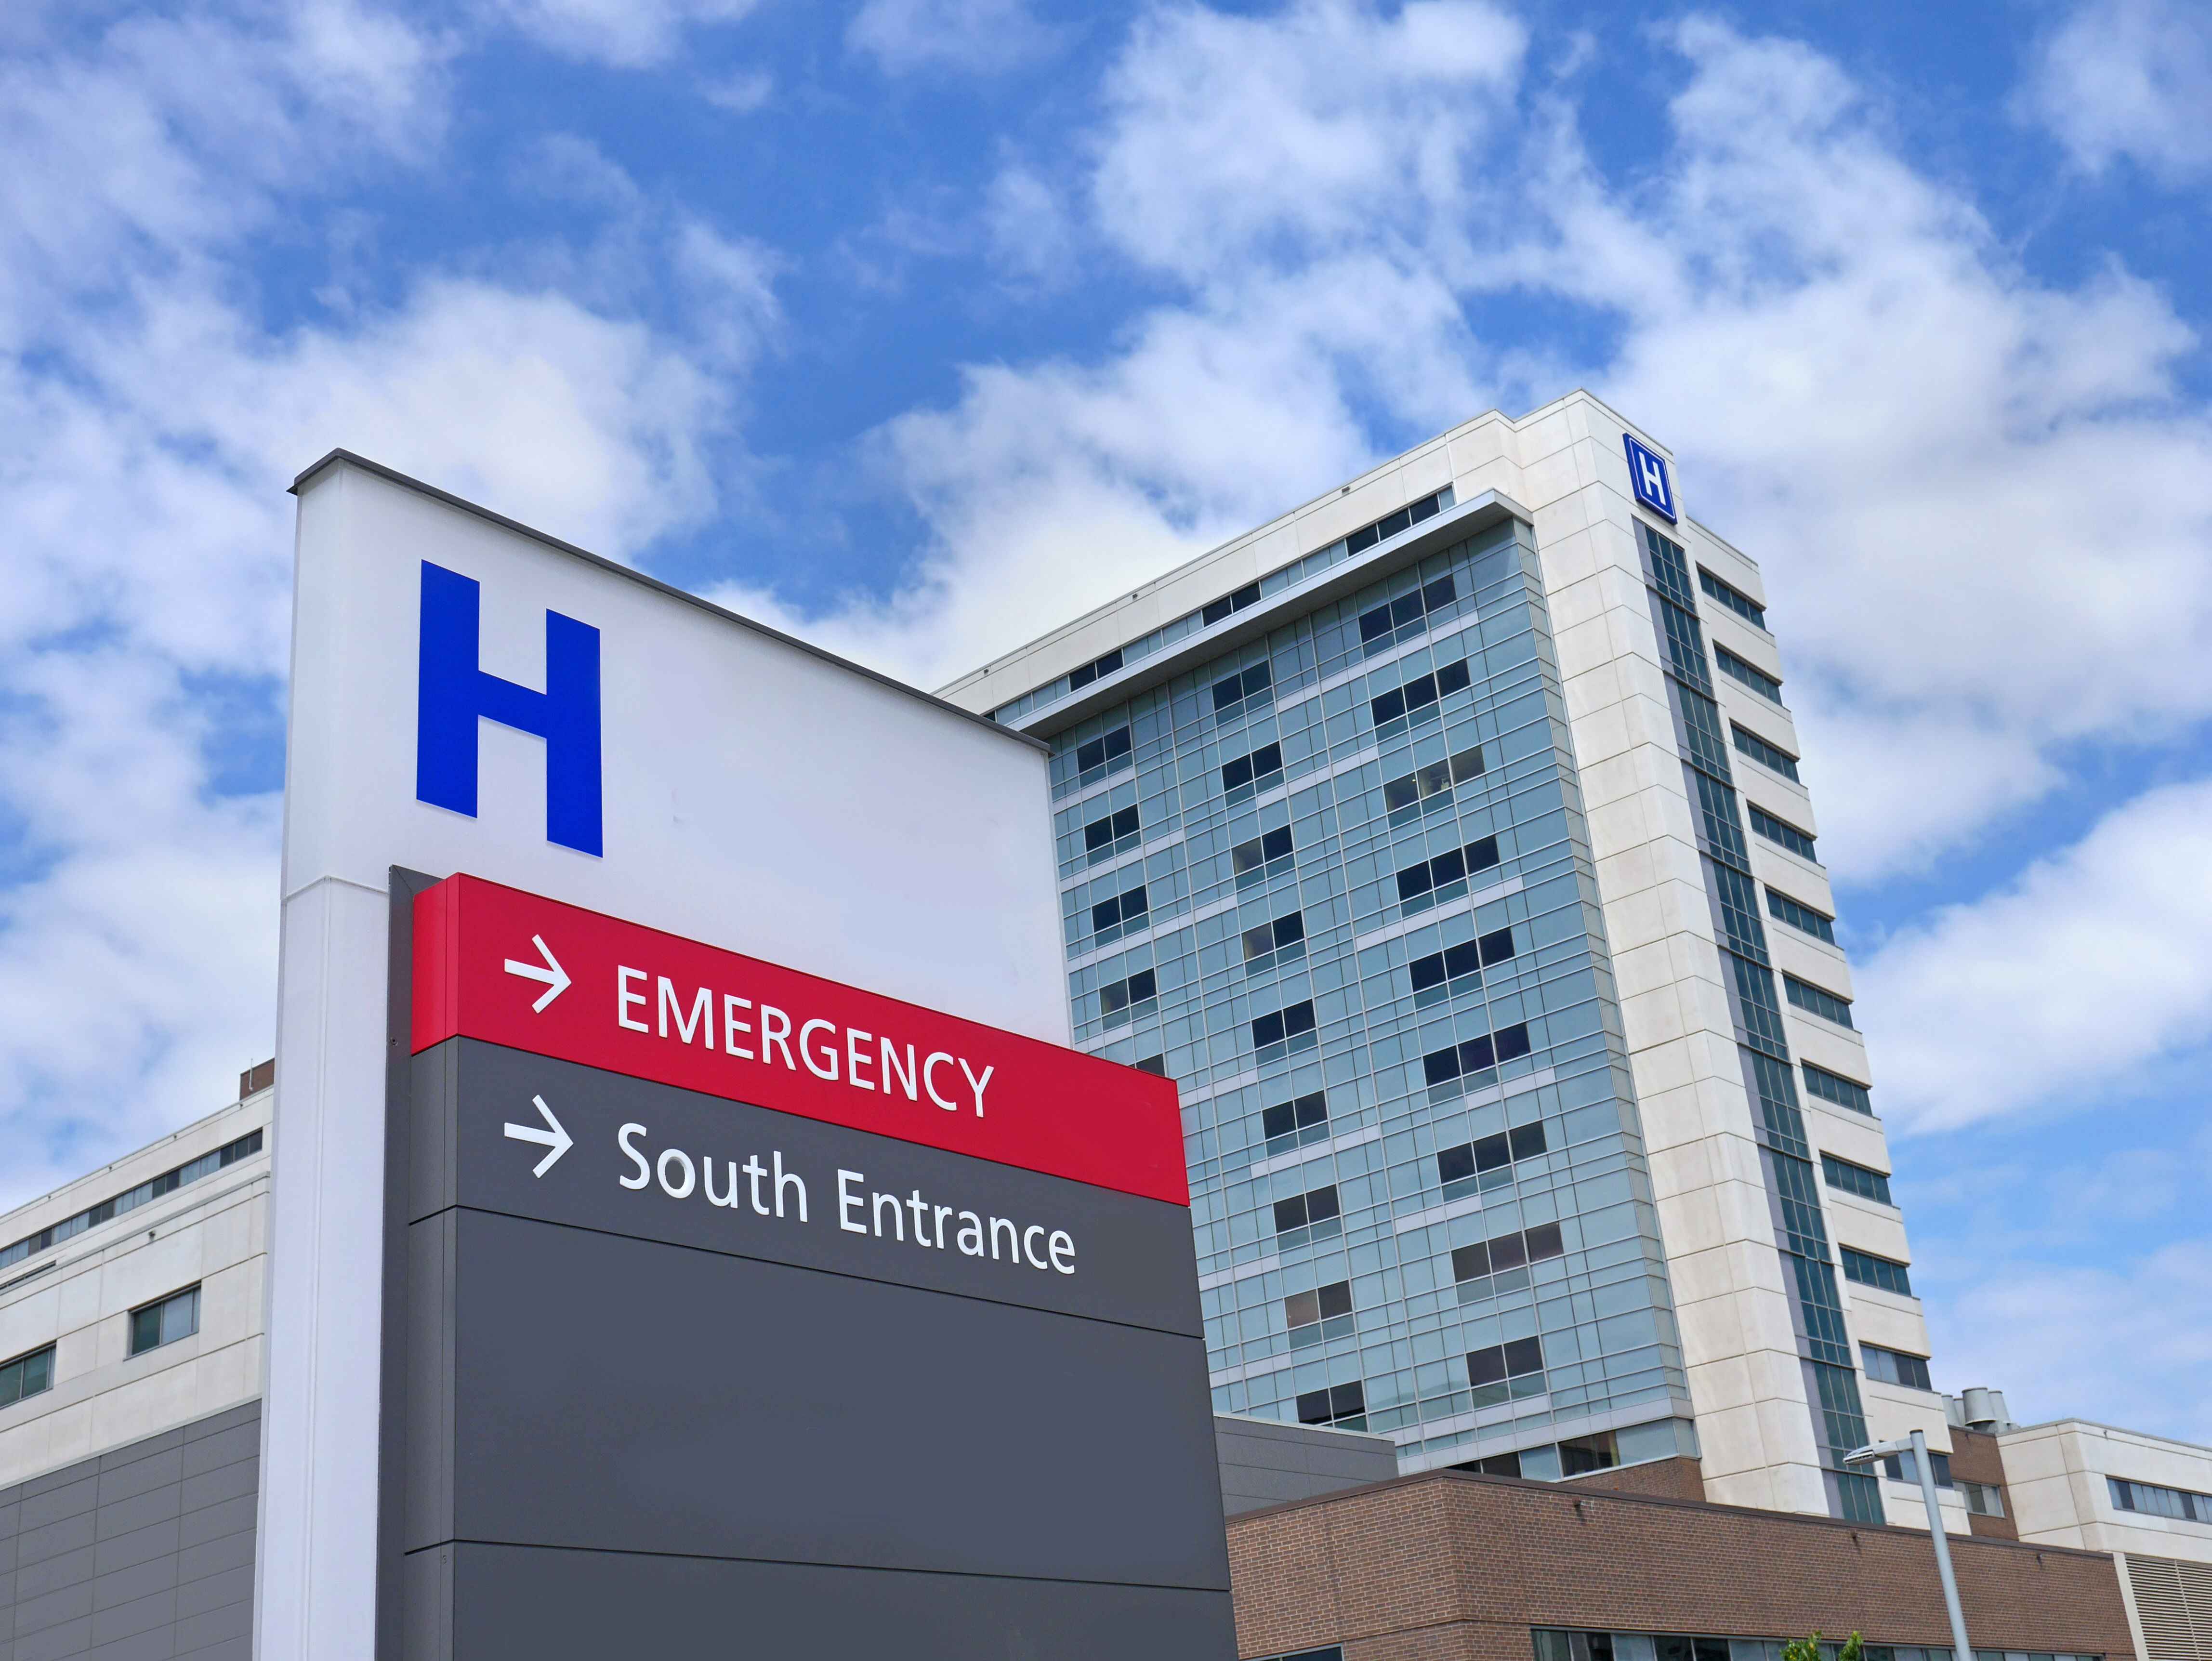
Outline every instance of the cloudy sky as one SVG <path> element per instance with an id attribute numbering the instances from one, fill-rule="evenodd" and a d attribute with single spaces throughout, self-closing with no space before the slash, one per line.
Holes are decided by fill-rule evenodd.
<path id="1" fill-rule="evenodd" d="M 1764 563 L 1835 873 L 1945 1386 L 2002 1385 L 2021 1418 L 2072 1413 L 2212 1440 L 2212 13 L 2189 0 L 1994 0 L 1699 9 L 1476 0 L 1083 6 L 1044 0 L 12 0 L 0 9 L 0 1203 L 14 1202 L 211 1109 L 270 1043 L 291 475 L 342 444 L 929 685 L 1453 423 L 1588 386 L 1676 447 L 1686 507 Z"/>

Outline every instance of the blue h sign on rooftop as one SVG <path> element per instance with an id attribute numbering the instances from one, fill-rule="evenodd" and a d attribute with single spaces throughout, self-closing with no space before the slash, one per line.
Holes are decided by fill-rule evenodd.
<path id="1" fill-rule="evenodd" d="M 1636 501 L 1673 523 L 1678 519 L 1667 465 L 1662 459 L 1635 438 L 1625 434 L 1624 444 Z"/>
<path id="2" fill-rule="evenodd" d="M 478 666 L 480 584 L 425 560 L 422 565 L 418 685 L 417 799 L 473 818 L 478 810 L 478 718 L 486 718 L 545 739 L 546 839 L 594 856 L 603 855 L 599 653 L 599 630 L 549 609 L 545 619 L 545 691 L 536 691 L 483 672 Z"/>

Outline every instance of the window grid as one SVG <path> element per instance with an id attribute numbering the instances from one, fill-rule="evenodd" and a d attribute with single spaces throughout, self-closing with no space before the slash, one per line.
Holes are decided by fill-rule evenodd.
<path id="1" fill-rule="evenodd" d="M 1832 918 L 1769 886 L 1765 891 L 1769 915 L 1789 926 L 1831 945 L 1836 944 Z"/>
<path id="2" fill-rule="evenodd" d="M 1801 1064 L 1808 1091 L 1816 1097 L 1857 1112 L 1871 1115 L 1873 1111 L 1869 1090 L 1866 1086 L 1807 1062 Z"/>
<path id="3" fill-rule="evenodd" d="M 1134 663 L 1183 638 L 1358 555 L 1455 505 L 1454 490 L 1448 485 L 1300 559 L 1103 655 L 1093 662 L 992 710 L 988 718 L 1001 722 L 1015 721 L 1129 663 Z"/>
<path id="4" fill-rule="evenodd" d="M 1841 1255 L 1845 1277 L 1853 1281 L 1905 1297 L 1912 1297 L 1907 1265 L 1848 1247 L 1842 1247 Z"/>
<path id="5" fill-rule="evenodd" d="M 0 1365 L 0 1409 L 7 1408 L 28 1396 L 45 1392 L 52 1385 L 55 1346 L 51 1343 Z"/>
<path id="6" fill-rule="evenodd" d="M 1269 697 L 1214 707 L 1214 688 L 1261 660 L 1254 646 L 1085 720 L 1054 741 L 1062 843 L 1109 808 L 1138 807 L 1146 849 L 1066 898 L 1079 1041 L 1112 1060 L 1143 1059 L 1182 1085 L 1209 1356 L 1220 1409 L 1295 1419 L 1314 1394 L 1358 1382 L 1364 1423 L 1390 1430 L 1468 1414 L 1474 1397 L 1464 1357 L 1531 1336 L 1543 1344 L 1543 1394 L 1510 1396 L 1517 1418 L 1480 1438 L 1555 1444 L 1551 1421 L 1644 1402 L 1660 1417 L 1686 1388 L 1669 1330 L 1657 1229 L 1638 1186 L 1641 1147 L 1621 1128 L 1619 1102 L 1629 1086 L 1611 992 L 1532 548 L 1511 529 L 1470 542 L 1269 635 Z M 1510 1161 L 1479 1214 L 1402 1230 L 1393 1225 L 1443 1202 L 1435 1151 L 1523 1130 L 1544 1134 L 1543 1152 Z M 1560 1250 L 1462 1286 L 1452 1272 L 1455 1250 L 1502 1236 L 1517 1219 L 1531 1243 L 1550 1221 Z M 1142 882 L 1147 902 L 1144 933 L 1125 950 L 1079 951 L 1090 908 Z M 1430 1007 L 1411 989 L 1409 964 L 1471 943 L 1479 965 L 1466 994 Z M 1079 787 L 1068 761 L 1075 747 L 1128 727 L 1133 770 Z M 1097 990 L 1149 969 L 1157 998 L 1111 1032 L 1087 1014 Z M 1226 800 L 1218 769 L 1272 743 L 1282 755 L 1279 785 Z M 1352 1308 L 1289 1339 L 1285 1300 L 1342 1281 L 1352 1288 Z M 1246 960 L 1245 935 L 1294 910 L 1303 917 L 1304 952 Z M 1391 658 L 1364 674 L 1379 641 L 1359 620 L 1419 591 L 1422 617 L 1392 622 Z M 1374 728 L 1372 698 L 1429 678 L 1437 696 Z M 1251 1024 L 1304 1004 L 1313 1011 L 1308 1032 L 1255 1035 Z M 1276 1220 L 1276 1204 L 1334 1192 L 1334 1214 Z M 1620 1213 L 1632 1224 L 1591 1244 L 1579 1219 Z M 1449 783 L 1383 800 L 1383 782 L 1437 774 Z M 1256 1178 L 1249 1165 L 1286 1150 L 1309 1158 Z M 1478 1433 L 1455 1427 L 1411 1445 L 1456 1447 Z M 1425 1061 L 1449 1053 L 1459 1074 L 1431 1083 Z M 1401 893 L 1398 877 L 1420 866 L 1430 890 Z M 1515 948 L 1483 966 L 1482 940 Z M 1297 1104 L 1316 1095 L 1327 1104 L 1306 1123 Z M 1466 909 L 1488 886 L 1519 891 Z M 1609 1310 L 1601 1342 L 1591 1299 Z"/>
<path id="7" fill-rule="evenodd" d="M 1764 631 L 1768 630 L 1762 605 L 1700 566 L 1698 570 L 1698 586 L 1703 593 Z"/>
<path id="8" fill-rule="evenodd" d="M 1850 1001 L 1826 990 L 1785 973 L 1784 977 L 1786 995 L 1793 1006 L 1845 1028 L 1853 1027 Z"/>
<path id="9" fill-rule="evenodd" d="M 1753 802 L 1747 802 L 1753 830 L 1761 837 L 1812 862 L 1818 862 L 1815 839 L 1800 829 L 1776 818 Z"/>
<path id="10" fill-rule="evenodd" d="M 258 1129 L 213 1151 L 164 1172 L 136 1187 L 0 1249 L 0 1269 L 4 1269 L 88 1230 L 261 1152 L 264 1143 L 264 1131 Z"/>
<path id="11" fill-rule="evenodd" d="M 1735 749 L 1767 769 L 1795 782 L 1801 782 L 1797 758 L 1741 726 L 1731 723 L 1730 730 Z"/>
<path id="12" fill-rule="evenodd" d="M 1887 1206 L 1893 1204 L 1888 1175 L 1856 1164 L 1824 1152 L 1821 1156 L 1824 1179 L 1828 1185 Z"/>
<path id="13" fill-rule="evenodd" d="M 1815 1390 L 1815 1427 L 1825 1431 L 1826 1477 L 1838 1515 L 1868 1520 L 1881 1518 L 1877 1486 L 1841 1467 L 1841 1455 L 1865 1440 L 1853 1359 L 1789 1061 L 1789 1049 L 1732 780 L 1704 656 L 1683 549 L 1638 520 L 1652 599 L 1669 666 L 1668 684 L 1684 741 L 1684 764 L 1698 800 L 1706 877 L 1750 1085 L 1759 1103 L 1765 1126 L 1761 1157 Z M 1779 703 L 1779 684 L 1715 643 L 1716 660 L 1723 670 L 1752 684 Z M 1751 805 L 1753 825 L 1765 834 L 1779 823 Z M 1736 748 L 1744 749 L 1745 730 L 1737 727 Z"/>
<path id="14" fill-rule="evenodd" d="M 1716 661 L 1720 671 L 1778 707 L 1781 703 L 1782 682 L 1716 642 L 1714 649 Z"/>

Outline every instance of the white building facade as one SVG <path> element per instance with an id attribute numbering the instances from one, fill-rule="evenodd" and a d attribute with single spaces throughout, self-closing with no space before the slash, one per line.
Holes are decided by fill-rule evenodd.
<path id="1" fill-rule="evenodd" d="M 2110 1551 L 2116 1558 L 2138 1654 L 2147 1661 L 2198 1661 L 2212 1653 L 2212 1448 L 2075 1419 L 2006 1429 L 1998 1437 L 2013 1515 L 2022 1542 Z"/>
<path id="2" fill-rule="evenodd" d="M 0 1217 L 0 1489 L 258 1400 L 261 1396 L 271 1092 L 264 1078 L 258 1089 L 175 1133 Z"/>
<path id="3" fill-rule="evenodd" d="M 1921 1524 L 1917 1488 L 1844 1471 L 1841 1452 L 1917 1427 L 1949 1448 L 1865 1045 L 1850 1015 L 1851 985 L 1758 565 L 1689 514 L 1666 447 L 1580 392 L 1517 420 L 1486 413 L 945 687 L 941 695 L 1053 742 L 1070 997 L 1079 1044 L 1174 1076 L 1182 1089 L 1218 1411 L 1353 1426 L 1392 1435 L 1406 1470 L 1455 1463 L 1538 1476 L 1694 1454 L 1713 1500 Z"/>

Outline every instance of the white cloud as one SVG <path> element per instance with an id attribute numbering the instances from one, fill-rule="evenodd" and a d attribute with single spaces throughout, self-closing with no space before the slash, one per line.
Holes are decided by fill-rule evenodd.
<path id="1" fill-rule="evenodd" d="M 700 91 L 708 103 L 732 113 L 748 114 L 765 106 L 775 94 L 775 78 L 765 70 L 754 69 L 726 76 L 704 83 Z"/>
<path id="2" fill-rule="evenodd" d="M 49 46 L 0 62 L 0 346 L 20 347 L 35 331 L 58 324 L 63 307 L 88 294 L 115 295 L 147 270 L 169 270 L 270 221 L 280 192 L 314 181 L 327 189 L 360 176 L 363 169 L 428 155 L 445 130 L 444 46 L 393 17 L 351 0 L 312 0 L 263 15 L 244 6 L 210 5 L 172 17 L 131 15 L 109 26 L 88 51 Z"/>
<path id="3" fill-rule="evenodd" d="M 1986 1252 L 1964 1252 L 1936 1261 L 1929 1311 L 1938 1385 L 1953 1392 L 1972 1384 L 2002 1388 L 2013 1417 L 2021 1423 L 2080 1415 L 2201 1443 L 2212 1439 L 2212 1399 L 2202 1384 L 2212 1366 L 2212 1240 L 2193 1237 L 2108 1267 L 2049 1266 L 2014 1259 L 1993 1262 Z"/>
<path id="4" fill-rule="evenodd" d="M 7 82 L 10 135 L 58 172 L 27 186 L 15 169 L 14 245 L 37 256 L 10 264 L 12 350 L 0 362 L 0 421 L 15 445 L 0 487 L 0 742 L 9 759 L 0 790 L 0 1135 L 16 1153 L 0 1178 L 2 1206 L 220 1104 L 236 1070 L 268 1052 L 273 1001 L 277 800 L 271 790 L 223 782 L 232 756 L 267 742 L 278 715 L 289 620 L 290 476 L 332 446 L 352 447 L 617 557 L 708 512 L 717 497 L 706 456 L 730 423 L 731 381 L 776 327 L 772 260 L 693 218 L 625 197 L 620 173 L 597 173 L 610 212 L 644 228 L 622 262 L 658 261 L 678 333 L 526 282 L 422 274 L 398 301 L 272 332 L 249 309 L 238 255 L 284 205 L 297 210 L 318 160 L 350 145 L 343 174 L 418 164 L 443 119 L 439 54 L 369 12 L 312 4 L 247 21 L 191 14 L 167 33 L 121 26 Z M 40 84 L 82 89 L 120 125 L 77 135 Z M 565 153 L 572 179 L 590 172 L 588 147 Z"/>
<path id="5" fill-rule="evenodd" d="M 1923 862 L 2052 788 L 2079 740 L 2160 741 L 2212 710 L 2212 420 L 2177 378 L 2197 339 L 2165 295 L 2113 265 L 2069 287 L 2022 271 L 1959 191 L 1915 169 L 1855 82 L 1810 48 L 1692 21 L 1674 36 L 1691 70 L 1671 106 L 1672 141 L 1632 182 L 1606 177 L 1582 146 L 1565 91 L 1523 92 L 1521 27 L 1483 4 L 1413 4 L 1390 16 L 1344 0 L 1310 0 L 1256 18 L 1175 4 L 1148 13 L 1104 76 L 1105 117 L 1072 147 L 1090 169 L 1091 234 L 1184 288 L 1185 299 L 1136 318 L 1098 360 L 974 370 L 956 406 L 890 423 L 886 453 L 938 538 L 916 589 L 822 624 L 912 672 L 963 668 L 1151 574 L 1148 564 L 1276 513 L 1393 447 L 1510 396 L 1533 404 L 1580 378 L 1680 447 L 1685 502 L 1767 567 L 1796 708 L 1835 746 L 1821 770 L 1833 868 L 1852 880 Z M 1618 347 L 1579 368 L 1470 328 L 1470 307 L 1530 294 L 1607 321 Z M 1044 564 L 1063 581 L 1006 573 Z"/>
<path id="6" fill-rule="evenodd" d="M 1475 229 L 1465 217 L 1475 198 L 1468 173 L 1482 146 L 1508 119 L 1527 41 L 1524 27 L 1500 8 L 1469 0 L 1419 0 L 1389 18 L 1347 0 L 1302 0 L 1275 16 L 1243 17 L 1193 6 L 1161 7 L 1148 14 L 1104 80 L 1109 117 L 1097 139 L 1094 190 L 1100 227 L 1132 255 L 1204 289 L 1240 283 L 1252 261 L 1279 271 L 1357 249 L 1430 266 L 1443 264 Z"/>
<path id="7" fill-rule="evenodd" d="M 737 22 L 753 11 L 757 0 L 485 0 L 488 13 L 552 52 L 576 60 L 623 69 L 648 68 L 665 61 L 676 54 L 688 28 Z"/>
<path id="8" fill-rule="evenodd" d="M 1878 1036 L 1885 1115 L 1911 1129 L 1946 1129 L 2046 1104 L 2112 1095 L 2146 1063 L 2212 1042 L 2212 781 L 2156 788 L 2113 811 L 2076 845 L 2034 865 L 2005 889 L 1972 903 L 1948 907 L 1891 938 L 1858 971 L 1859 1003 Z"/>
<path id="9" fill-rule="evenodd" d="M 2185 183 L 2212 169 L 2212 12 L 2177 0 L 2086 0 L 2036 44 L 2019 100 L 2023 112 L 2053 131 L 2079 167 L 2100 173 L 2124 155 L 2170 183 Z"/>
<path id="10" fill-rule="evenodd" d="M 1062 36 L 1035 18 L 1027 0 L 866 0 L 847 28 L 848 48 L 872 58 L 885 73 L 897 75 L 946 70 L 987 75 L 1004 72 L 1050 53 Z"/>

